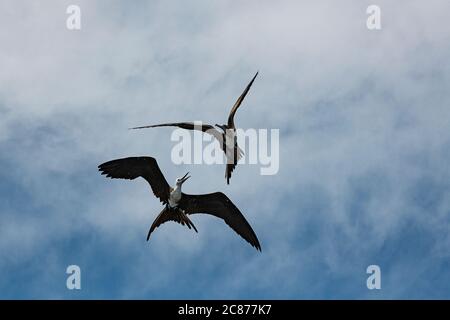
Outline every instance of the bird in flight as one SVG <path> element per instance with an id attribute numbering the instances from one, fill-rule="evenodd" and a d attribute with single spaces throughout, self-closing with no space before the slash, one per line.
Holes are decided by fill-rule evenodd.
<path id="1" fill-rule="evenodd" d="M 99 165 L 98 168 L 102 175 L 114 179 L 126 179 L 133 180 L 139 177 L 144 178 L 149 184 L 155 196 L 163 203 L 164 207 L 150 227 L 147 237 L 147 242 L 152 232 L 162 224 L 168 221 L 173 221 L 194 229 L 197 233 L 197 229 L 187 215 L 199 213 L 209 214 L 220 218 L 238 234 L 258 250 L 261 251 L 261 247 L 256 235 L 250 225 L 240 211 L 224 193 L 219 192 L 197 195 L 184 194 L 181 190 L 182 186 L 185 181 L 190 178 L 189 173 L 180 178 L 176 179 L 174 187 L 169 186 L 155 159 L 151 157 L 144 157 L 130 157 L 109 161 Z"/>
<path id="2" fill-rule="evenodd" d="M 225 154 L 227 161 L 225 173 L 225 177 L 228 185 L 232 174 L 238 162 L 242 157 L 244 153 L 239 147 L 237 141 L 236 128 L 234 122 L 234 118 L 235 114 L 248 92 L 259 72 L 257 72 L 233 106 L 229 114 L 227 124 L 220 125 L 215 123 L 215 126 L 222 130 L 220 131 L 210 124 L 199 124 L 192 122 L 186 122 L 168 123 L 135 127 L 130 129 L 138 129 L 173 126 L 189 130 L 198 130 L 212 135 L 220 144 L 221 148 Z"/>

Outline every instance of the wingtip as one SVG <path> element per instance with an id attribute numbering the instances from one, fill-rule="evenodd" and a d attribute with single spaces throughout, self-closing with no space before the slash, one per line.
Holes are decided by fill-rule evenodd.
<path id="1" fill-rule="evenodd" d="M 145 126 L 141 126 L 129 128 L 130 130 L 134 130 L 138 129 L 137 130 L 141 129 L 152 128 L 158 127 L 160 125 L 147 125 Z"/>

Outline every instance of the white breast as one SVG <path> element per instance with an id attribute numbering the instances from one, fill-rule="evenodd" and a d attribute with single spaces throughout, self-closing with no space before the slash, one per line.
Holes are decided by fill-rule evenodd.
<path id="1" fill-rule="evenodd" d="M 181 188 L 177 187 L 175 187 L 171 192 L 169 198 L 169 206 L 172 207 L 176 207 L 181 199 Z"/>
<path id="2" fill-rule="evenodd" d="M 226 143 L 227 149 L 234 149 L 235 141 L 235 132 L 231 130 L 228 130 L 226 134 Z"/>

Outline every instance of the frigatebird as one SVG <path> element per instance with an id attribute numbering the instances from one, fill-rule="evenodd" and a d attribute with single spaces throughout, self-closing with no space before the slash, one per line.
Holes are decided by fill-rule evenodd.
<path id="1" fill-rule="evenodd" d="M 156 160 L 153 157 L 144 156 L 140 157 L 131 157 L 113 160 L 99 165 L 98 168 L 102 175 L 114 179 L 116 178 L 133 180 L 139 177 L 144 178 L 149 184 L 154 194 L 165 206 L 154 221 L 149 230 L 147 237 L 147 242 L 152 232 L 162 224 L 168 221 L 174 221 L 191 229 L 191 227 L 197 232 L 196 228 L 188 216 L 189 214 L 203 213 L 215 216 L 224 220 L 227 225 L 259 251 L 261 251 L 261 247 L 256 235 L 250 225 L 240 211 L 224 193 L 219 192 L 197 195 L 186 194 L 181 191 L 181 187 L 186 180 L 190 178 L 189 172 L 182 177 L 176 179 L 174 187 L 170 187 L 159 167 Z"/>
<path id="2" fill-rule="evenodd" d="M 239 147 L 237 143 L 236 128 L 234 122 L 234 118 L 235 114 L 248 92 L 259 72 L 257 72 L 233 106 L 229 114 L 227 124 L 222 125 L 216 124 L 214 125 L 222 130 L 221 132 L 211 125 L 207 124 L 197 124 L 193 122 L 163 123 L 163 124 L 149 125 L 131 128 L 132 129 L 154 128 L 157 127 L 174 126 L 189 130 L 198 130 L 209 134 L 219 141 L 221 147 L 224 152 L 227 159 L 227 163 L 225 172 L 225 176 L 228 185 L 232 173 L 236 166 L 238 161 L 240 160 L 244 153 Z"/>

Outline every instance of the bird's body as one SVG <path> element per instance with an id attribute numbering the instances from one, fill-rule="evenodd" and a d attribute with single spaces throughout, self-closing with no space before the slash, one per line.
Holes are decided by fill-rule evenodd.
<path id="1" fill-rule="evenodd" d="M 256 235 L 245 218 L 239 210 L 226 195 L 220 192 L 198 195 L 192 195 L 183 193 L 181 189 L 183 184 L 190 176 L 186 175 L 180 178 L 176 179 L 174 187 L 170 187 L 161 171 L 155 159 L 151 157 L 130 157 L 109 161 L 98 166 L 102 174 L 108 177 L 133 180 L 138 177 L 144 178 L 149 184 L 154 194 L 163 203 L 164 207 L 153 223 L 148 233 L 147 240 L 155 229 L 166 221 L 174 221 L 186 226 L 191 229 L 198 231 L 187 215 L 199 213 L 204 213 L 212 215 L 222 219 L 237 233 L 258 250 L 262 250 Z"/>
<path id="2" fill-rule="evenodd" d="M 171 190 L 168 202 L 168 205 L 173 208 L 177 207 L 178 204 L 181 199 L 182 195 L 181 189 L 180 187 L 176 187 Z"/>
<path id="3" fill-rule="evenodd" d="M 220 144 L 221 148 L 225 154 L 227 161 L 225 173 L 225 177 L 228 185 L 232 173 L 238 162 L 242 157 L 244 153 L 237 143 L 236 128 L 234 122 L 234 118 L 235 114 L 248 92 L 259 72 L 257 72 L 233 106 L 229 114 L 227 124 L 221 125 L 216 124 L 215 127 L 208 124 L 198 124 L 191 122 L 165 123 L 164 124 L 150 125 L 131 128 L 132 129 L 154 128 L 159 127 L 174 126 L 189 130 L 198 130 L 212 135 Z M 217 128 L 221 129 L 220 132 Z"/>

